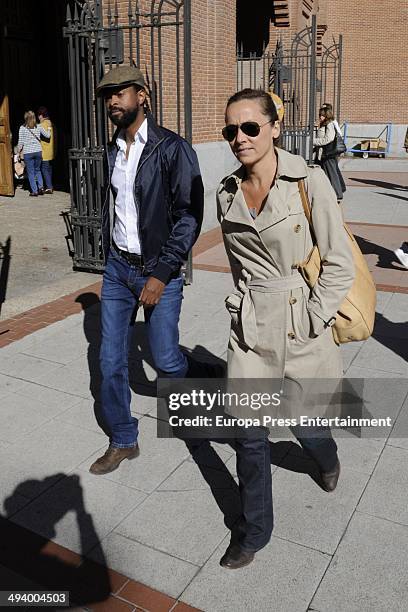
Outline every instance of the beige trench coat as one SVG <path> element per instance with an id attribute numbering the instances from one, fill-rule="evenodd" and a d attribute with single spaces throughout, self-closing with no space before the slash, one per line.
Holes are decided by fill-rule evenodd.
<path id="1" fill-rule="evenodd" d="M 245 378 L 308 379 L 341 377 L 343 372 L 340 349 L 334 342 L 331 328 L 327 324 L 336 313 L 352 283 L 354 272 L 353 261 L 336 196 L 326 176 L 319 167 L 308 167 L 304 159 L 276 148 L 278 158 L 277 177 L 262 211 L 255 220 L 251 217 L 240 186 L 244 173 L 243 167 L 222 180 L 217 192 L 217 211 L 235 284 L 235 292 L 226 298 L 226 305 L 231 316 L 231 329 L 228 350 L 228 378 Z M 298 187 L 298 179 L 304 179 L 311 203 L 316 238 L 324 265 L 318 284 L 311 292 L 303 281 L 295 264 L 305 260 L 313 247 L 308 223 L 304 213 Z"/>

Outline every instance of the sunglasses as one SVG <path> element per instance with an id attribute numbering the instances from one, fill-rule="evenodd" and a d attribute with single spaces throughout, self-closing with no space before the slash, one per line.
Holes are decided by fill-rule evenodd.
<path id="1" fill-rule="evenodd" d="M 273 121 L 269 119 L 269 121 L 261 125 L 256 122 L 250 121 L 244 122 L 239 125 L 234 124 L 230 124 L 226 126 L 222 129 L 222 134 L 225 140 L 232 142 L 236 138 L 239 128 L 246 135 L 250 137 L 257 137 L 259 134 L 262 127 Z"/>

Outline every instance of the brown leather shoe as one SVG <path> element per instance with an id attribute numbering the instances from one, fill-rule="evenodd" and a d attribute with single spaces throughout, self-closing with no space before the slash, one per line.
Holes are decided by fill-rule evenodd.
<path id="1" fill-rule="evenodd" d="M 127 448 L 120 448 L 109 446 L 104 455 L 100 457 L 90 466 L 89 471 L 90 472 L 95 475 L 99 475 L 109 473 L 117 469 L 122 461 L 125 459 L 132 459 L 137 457 L 140 453 L 139 447 L 136 443 L 136 446 Z"/>
<path id="2" fill-rule="evenodd" d="M 321 472 L 321 485 L 323 489 L 327 492 L 333 492 L 336 488 L 340 473 L 340 463 L 338 459 L 337 462 L 333 470 L 329 472 Z"/>
<path id="3" fill-rule="evenodd" d="M 255 552 L 243 550 L 238 544 L 232 544 L 234 545 L 229 545 L 226 551 L 220 561 L 221 566 L 227 569 L 238 569 L 245 566 L 250 564 L 253 560 L 255 556 Z"/>

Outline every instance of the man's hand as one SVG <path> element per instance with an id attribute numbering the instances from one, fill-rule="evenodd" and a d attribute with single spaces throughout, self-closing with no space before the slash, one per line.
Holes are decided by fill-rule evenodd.
<path id="1" fill-rule="evenodd" d="M 146 282 L 140 295 L 139 300 L 139 304 L 145 307 L 152 307 L 158 304 L 166 284 L 159 280 L 154 277 L 149 277 Z"/>

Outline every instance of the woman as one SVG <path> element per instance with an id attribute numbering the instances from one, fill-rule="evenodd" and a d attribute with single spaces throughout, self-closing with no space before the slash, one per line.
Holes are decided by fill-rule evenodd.
<path id="1" fill-rule="evenodd" d="M 307 379 L 333 379 L 343 376 L 340 349 L 334 342 L 331 328 L 336 312 L 352 284 L 354 271 L 352 257 L 335 194 L 323 172 L 316 166 L 308 168 L 304 159 L 274 147 L 274 141 L 279 135 L 279 124 L 276 109 L 269 95 L 259 90 L 245 89 L 232 96 L 227 104 L 223 134 L 242 167 L 221 181 L 217 194 L 218 215 L 235 283 L 235 292 L 225 300 L 232 319 L 228 352 L 228 378 L 237 379 L 261 378 L 282 380 L 283 387 Z M 256 551 L 266 545 L 270 538 L 272 529 L 271 471 L 267 430 L 257 429 L 251 437 L 236 440 L 237 470 L 240 486 L 242 514 L 239 524 L 238 544 L 230 544 L 221 562 L 224 567 L 235 569 L 251 562 Z M 305 450 L 316 462 L 320 472 L 322 489 L 332 491 L 336 486 L 340 468 L 336 446 L 328 428 L 304 428 L 296 426 L 291 429 Z M 308 223 L 305 216 L 299 191 L 299 181 L 305 181 L 313 212 L 314 231 L 324 265 L 319 281 L 312 291 L 305 285 L 296 265 L 305 260 L 313 245 Z"/>
<path id="2" fill-rule="evenodd" d="M 50 139 L 41 139 L 42 151 L 42 157 L 41 170 L 43 178 L 45 182 L 45 194 L 53 194 L 52 167 L 52 162 L 54 158 L 55 150 L 55 140 L 54 127 L 50 119 L 47 107 L 41 106 L 38 110 L 37 114 L 40 122 L 40 126 L 44 128 L 45 130 L 50 132 Z"/>
<path id="3" fill-rule="evenodd" d="M 41 136 L 50 139 L 50 131 L 39 125 L 37 125 L 35 113 L 32 111 L 27 111 L 24 115 L 24 125 L 20 126 L 19 132 L 18 149 L 20 155 L 23 154 L 31 191 L 29 195 L 34 197 L 44 194 L 43 182 L 41 172 L 42 153 Z"/>
<path id="4" fill-rule="evenodd" d="M 346 186 L 338 165 L 337 157 L 328 151 L 330 143 L 333 143 L 336 137 L 336 128 L 333 113 L 330 105 L 324 105 L 319 111 L 319 126 L 316 137 L 314 138 L 313 143 L 316 148 L 316 161 L 323 169 L 336 193 L 338 202 L 342 202 L 343 194 L 346 190 Z"/>

